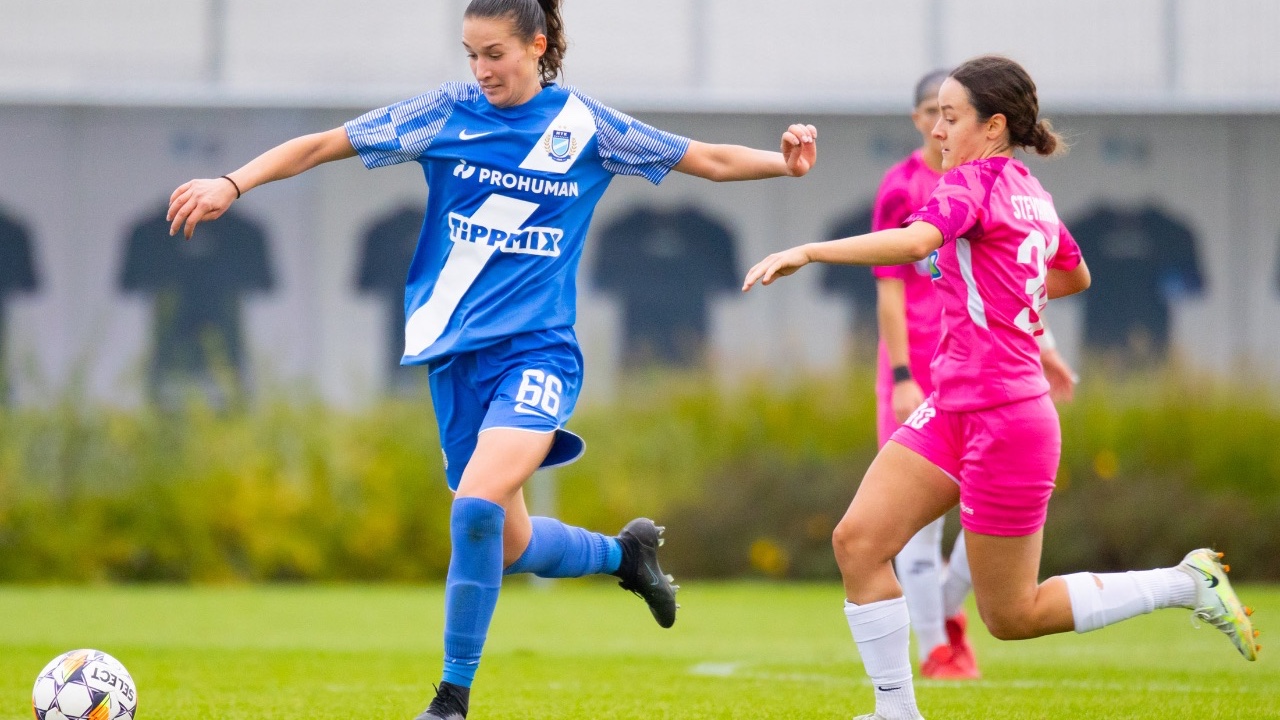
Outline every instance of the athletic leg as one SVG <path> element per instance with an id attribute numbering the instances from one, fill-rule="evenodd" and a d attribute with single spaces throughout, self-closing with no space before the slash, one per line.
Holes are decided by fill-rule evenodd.
<path id="1" fill-rule="evenodd" d="M 1089 629 L 1154 610 L 1189 594 L 1195 589 L 1186 574 L 1171 570 L 1108 576 L 1079 575 L 1039 582 L 1043 527 L 1060 453 L 1060 432 L 1057 413 L 1047 395 L 961 416 L 966 442 L 962 460 L 961 522 L 965 530 L 967 559 L 980 614 L 993 635 L 1002 639 L 1031 638 L 1078 628 Z"/>
<path id="2" fill-rule="evenodd" d="M 943 596 L 943 612 L 945 617 L 950 618 L 961 612 L 965 600 L 972 588 L 972 582 L 970 576 L 965 539 L 965 535 L 962 531 L 957 537 L 949 557 L 948 562 L 943 574 L 942 586 Z"/>
<path id="3" fill-rule="evenodd" d="M 675 621 L 677 589 L 656 562 L 662 529 L 644 517 L 632 521 L 615 537 L 577 528 L 548 517 L 529 517 L 521 496 L 516 493 L 505 507 L 509 514 L 504 539 L 505 573 L 532 573 L 544 577 L 577 577 L 593 574 L 613 574 L 619 578 L 621 587 L 640 594 L 661 626 L 670 627 Z M 481 436 L 501 428 L 516 428 L 545 433 L 548 444 L 540 465 L 551 466 L 568 463 L 580 456 L 586 447 L 580 438 L 563 428 L 573 410 L 581 384 L 581 357 L 576 347 L 566 343 L 536 344 L 525 350 L 502 349 L 481 358 L 477 364 L 482 371 L 492 373 L 497 383 L 480 431 Z"/>
<path id="4" fill-rule="evenodd" d="M 550 517 L 529 517 L 520 492 L 516 496 L 507 506 L 507 525 L 504 542 L 505 574 L 529 573 L 546 578 L 568 578 L 596 574 L 610 574 L 619 578 L 619 585 L 642 598 L 661 627 L 668 628 L 674 624 L 678 607 L 675 597 L 679 588 L 659 565 L 657 555 L 664 529 L 645 518 L 638 518 L 628 523 L 615 538 L 569 525 Z"/>
<path id="5" fill-rule="evenodd" d="M 893 570 L 892 561 L 910 539 L 922 528 L 940 517 L 958 502 L 959 488 L 940 468 L 912 450 L 896 442 L 889 442 L 879 453 L 868 470 L 851 504 L 833 532 L 833 545 L 848 600 L 855 603 L 867 603 L 902 597 L 902 592 Z"/>
<path id="6" fill-rule="evenodd" d="M 618 570 L 622 557 L 622 546 L 617 538 L 568 525 L 554 518 L 528 515 L 521 492 L 507 506 L 508 527 L 505 534 L 504 551 L 505 575 L 527 573 L 546 578 L 571 578 L 594 574 L 610 574 Z"/>
<path id="7" fill-rule="evenodd" d="M 941 590 L 942 576 L 942 562 L 941 547 L 944 518 L 939 518 L 924 527 L 910 539 L 896 557 L 894 562 L 898 580 L 902 587 L 917 642 L 917 657 L 923 664 L 937 648 L 944 647 L 947 643 L 944 627 L 943 598 Z"/>
<path id="8" fill-rule="evenodd" d="M 885 720 L 913 720 L 920 717 L 915 703 L 909 648 L 909 614 L 891 562 L 915 533 L 941 516 L 958 501 L 958 487 L 940 468 L 897 442 L 890 442 L 883 448 L 867 472 L 849 508 L 834 532 L 833 544 L 844 582 L 846 595 L 845 614 L 866 671 L 872 681 L 876 700 L 876 716 Z"/>
<path id="9" fill-rule="evenodd" d="M 961 471 L 962 491 L 960 503 L 968 565 L 980 616 L 992 634 L 1001 639 L 1026 638 L 1063 631 L 1072 627 L 1071 609 L 1065 586 L 1059 579 L 1039 583 L 1043 528 L 1060 456 L 1061 436 L 1057 412 L 1047 395 L 959 416 L 964 442 Z"/>
<path id="10" fill-rule="evenodd" d="M 1256 660 L 1257 648 L 1248 609 L 1243 607 L 1230 585 L 1217 554 L 1207 549 L 1191 551 L 1177 567 L 1118 573 L 1076 573 L 1036 583 L 1041 547 L 1041 533 L 1022 538 L 1005 538 L 968 534 L 970 562 L 980 613 L 991 632 L 1000 639 L 1023 639 L 1072 630 L 1081 634 L 1160 609 L 1185 608 L 1225 633 L 1245 659 Z"/>
<path id="11" fill-rule="evenodd" d="M 972 588 L 966 551 L 965 536 L 962 531 L 956 539 L 943 573 L 942 584 L 942 596 L 945 632 L 951 655 L 951 668 L 955 670 L 954 678 L 976 679 L 981 677 L 976 660 L 976 655 L 967 637 L 967 618 L 963 607 L 964 601 Z"/>
<path id="12" fill-rule="evenodd" d="M 481 433 L 464 471 L 451 510 L 452 551 L 445 592 L 444 672 L 437 696 L 419 720 L 460 720 L 466 716 L 470 688 L 476 672 L 498 598 L 503 570 L 505 508 L 520 497 L 520 489 L 542 462 L 551 444 L 550 434 L 503 428 L 496 428 Z"/>
<path id="13" fill-rule="evenodd" d="M 1066 585 L 1060 578 L 1051 578 L 1043 583 L 1038 582 L 1043 530 L 1039 530 L 1030 535 L 1019 537 L 1003 537 L 965 531 L 969 564 L 979 615 L 994 636 L 1005 640 L 1030 638 L 1071 630 L 1074 626 L 1071 604 Z"/>

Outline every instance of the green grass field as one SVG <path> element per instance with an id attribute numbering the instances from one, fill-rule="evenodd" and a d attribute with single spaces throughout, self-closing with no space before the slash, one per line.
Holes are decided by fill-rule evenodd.
<path id="1" fill-rule="evenodd" d="M 94 647 L 112 653 L 130 669 L 139 687 L 141 720 L 182 718 L 411 719 L 424 706 L 439 675 L 442 593 L 439 588 L 298 586 L 260 588 L 96 587 L 52 588 L 0 587 L 0 720 L 29 719 L 30 688 L 38 670 L 56 654 L 74 647 Z M 684 608 L 673 630 L 658 629 L 639 600 L 602 581 L 577 581 L 541 588 L 514 581 L 503 593 L 473 699 L 471 718 L 845 718 L 872 709 L 872 691 L 864 679 L 841 609 L 841 591 L 834 585 L 687 584 L 680 595 Z M 917 690 L 925 717 L 984 720 L 1047 718 L 1280 718 L 1280 662 L 1245 663 L 1213 628 L 1193 629 L 1184 611 L 1165 611 L 1082 637 L 1073 634 L 1019 643 L 1001 643 L 976 627 L 974 640 L 985 679 L 968 685 L 918 681 Z M 1241 590 L 1265 630 L 1271 608 L 1280 607 L 1280 588 L 1253 586 Z"/>

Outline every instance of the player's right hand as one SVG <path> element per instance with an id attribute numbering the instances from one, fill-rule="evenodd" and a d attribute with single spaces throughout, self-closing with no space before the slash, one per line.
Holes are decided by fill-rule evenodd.
<path id="1" fill-rule="evenodd" d="M 897 423 L 902 424 L 920 405 L 924 404 L 925 399 L 922 389 L 914 379 L 908 379 L 893 385 L 891 403 L 893 412 Z"/>
<path id="2" fill-rule="evenodd" d="M 771 284 L 776 278 L 793 274 L 799 269 L 810 262 L 806 247 L 802 245 L 791 248 L 787 250 L 769 255 L 750 269 L 745 278 L 742 291 L 747 292 L 759 280 L 763 286 Z"/>
<path id="3" fill-rule="evenodd" d="M 166 219 L 171 222 L 170 235 L 175 235 L 181 227 L 185 238 L 190 239 L 198 222 L 216 219 L 222 215 L 236 199 L 237 193 L 233 184 L 224 178 L 212 179 L 194 179 L 180 186 L 172 193 Z"/>

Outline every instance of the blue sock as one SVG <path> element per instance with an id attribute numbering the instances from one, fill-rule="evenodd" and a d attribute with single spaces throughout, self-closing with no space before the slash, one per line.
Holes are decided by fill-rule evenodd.
<path id="1" fill-rule="evenodd" d="M 541 517 L 532 517 L 532 535 L 527 550 L 507 569 L 504 574 L 530 573 L 546 578 L 571 578 L 594 574 L 609 574 L 617 570 L 621 561 L 621 547 L 615 538 L 567 525 L 553 518 Z"/>
<path id="2" fill-rule="evenodd" d="M 453 502 L 451 513 L 452 552 L 445 590 L 444 669 L 443 681 L 469 688 L 472 684 L 498 598 L 502 578 L 504 509 L 495 503 L 475 497 L 460 497 Z"/>

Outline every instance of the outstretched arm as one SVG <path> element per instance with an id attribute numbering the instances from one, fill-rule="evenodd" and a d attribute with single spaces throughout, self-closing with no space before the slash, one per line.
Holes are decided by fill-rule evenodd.
<path id="1" fill-rule="evenodd" d="M 922 260 L 943 244 L 943 235 L 935 226 L 927 222 L 917 221 L 905 228 L 893 228 L 853 237 L 798 246 L 768 256 L 754 266 L 747 274 L 742 290 L 746 292 L 758 281 L 768 286 L 779 277 L 790 275 L 810 262 L 885 266 L 906 264 Z"/>
<path id="2" fill-rule="evenodd" d="M 352 146 L 344 128 L 340 127 L 329 131 L 302 136 L 283 143 L 263 153 L 227 176 L 210 179 L 194 179 L 177 188 L 171 195 L 167 218 L 171 223 L 170 235 L 175 234 L 181 228 L 185 237 L 190 239 L 198 223 L 220 217 L 241 194 L 263 184 L 297 175 L 323 163 L 355 156 L 356 152 Z"/>
<path id="3" fill-rule="evenodd" d="M 795 124 L 782 135 L 781 152 L 764 151 L 737 145 L 711 144 L 692 141 L 680 162 L 673 167 L 677 171 L 717 182 L 762 179 L 785 176 L 798 177 L 805 175 L 816 162 L 816 147 L 817 129 L 811 125 Z"/>

